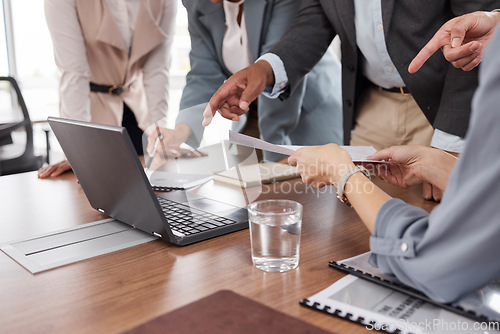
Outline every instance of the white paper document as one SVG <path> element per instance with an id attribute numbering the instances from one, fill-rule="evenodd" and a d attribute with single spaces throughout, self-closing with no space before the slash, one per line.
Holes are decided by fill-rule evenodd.
<path id="1" fill-rule="evenodd" d="M 305 146 L 285 145 L 277 145 L 249 136 L 229 130 L 229 138 L 231 142 L 236 144 L 254 148 L 286 155 L 290 155 L 300 148 Z M 377 152 L 373 146 L 339 146 L 349 153 L 354 163 L 355 162 L 385 163 L 385 161 L 378 161 L 368 160 L 365 158 Z"/>

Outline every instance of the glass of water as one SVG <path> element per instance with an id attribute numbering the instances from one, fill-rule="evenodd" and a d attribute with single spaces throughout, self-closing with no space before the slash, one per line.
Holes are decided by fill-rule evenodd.
<path id="1" fill-rule="evenodd" d="M 255 267 L 267 272 L 282 272 L 294 269 L 298 266 L 302 217 L 302 205 L 297 202 L 289 200 L 265 200 L 252 203 L 248 205 L 248 209 L 251 243 L 252 260 Z"/>

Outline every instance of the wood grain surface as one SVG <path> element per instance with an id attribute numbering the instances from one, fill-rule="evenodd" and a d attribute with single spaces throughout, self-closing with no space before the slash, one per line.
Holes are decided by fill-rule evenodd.
<path id="1" fill-rule="evenodd" d="M 125 330 L 220 290 L 228 289 L 334 333 L 362 333 L 367 331 L 364 327 L 302 307 L 299 302 L 333 283 L 344 275 L 328 267 L 328 262 L 353 256 L 369 250 L 369 233 L 353 210 L 340 203 L 335 196 L 335 188 L 316 190 L 297 179 L 263 187 L 260 193 L 254 189 L 246 196 L 250 198 L 285 198 L 300 201 L 304 206 L 304 213 L 299 268 L 285 273 L 266 273 L 253 267 L 251 262 L 249 233 L 248 229 L 184 247 L 179 247 L 159 240 L 33 275 L 0 251 L 0 333 L 113 333 Z M 53 180 L 40 180 L 34 172 L 0 177 L 0 244 L 23 239 L 103 219 L 108 217 L 91 208 L 73 174 L 69 173 Z M 197 192 L 216 199 L 231 202 L 241 200 L 241 189 L 218 185 L 210 182 L 199 188 Z M 377 182 L 392 195 L 429 210 L 436 204 L 422 200 L 419 189 L 402 190 Z"/>

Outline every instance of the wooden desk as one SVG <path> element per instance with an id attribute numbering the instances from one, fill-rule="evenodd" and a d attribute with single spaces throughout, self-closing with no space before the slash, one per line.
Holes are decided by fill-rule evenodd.
<path id="1" fill-rule="evenodd" d="M 330 331 L 340 333 L 366 333 L 364 327 L 299 306 L 299 301 L 325 288 L 344 275 L 328 267 L 328 262 L 353 256 L 369 250 L 369 234 L 354 211 L 338 202 L 333 192 L 319 195 L 296 179 L 263 188 L 267 193 L 260 198 L 287 198 L 300 201 L 304 206 L 300 267 L 285 273 L 265 273 L 253 267 L 251 262 L 249 232 L 245 230 L 184 247 L 175 246 L 161 241 L 152 242 L 33 275 L 0 251 L 0 332 L 7 333 L 111 333 L 122 331 L 222 289 L 229 289 Z M 90 207 L 72 172 L 54 180 L 40 180 L 32 173 L 0 177 L 0 244 L 30 237 L 107 218 Z M 405 191 L 382 184 L 384 188 L 393 195 L 430 210 L 434 205 L 422 199 L 418 191 Z M 200 188 L 201 193 L 220 196 L 227 188 L 209 183 Z M 293 188 L 297 193 L 287 194 Z"/>

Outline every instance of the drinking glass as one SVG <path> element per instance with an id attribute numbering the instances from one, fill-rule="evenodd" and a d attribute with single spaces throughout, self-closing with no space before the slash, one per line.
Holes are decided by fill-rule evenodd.
<path id="1" fill-rule="evenodd" d="M 251 248 L 253 265 L 257 268 L 267 272 L 282 272 L 294 269 L 298 266 L 299 260 L 300 241 L 302 218 L 302 205 L 297 202 L 289 200 L 264 200 L 251 203 L 248 205 L 248 209 L 251 243 Z"/>

